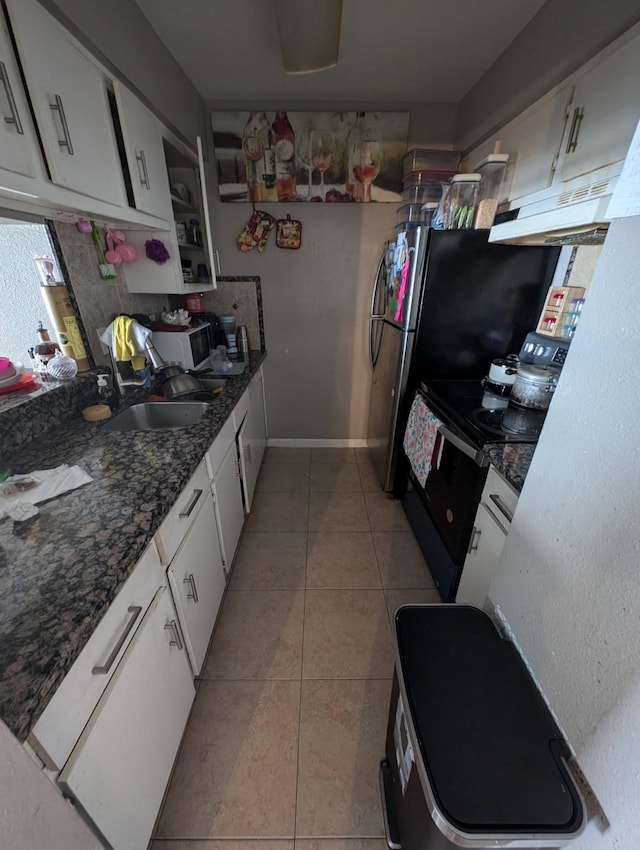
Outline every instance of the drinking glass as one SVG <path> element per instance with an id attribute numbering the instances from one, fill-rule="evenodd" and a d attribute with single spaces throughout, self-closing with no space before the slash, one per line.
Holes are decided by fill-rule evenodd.
<path id="1" fill-rule="evenodd" d="M 320 171 L 321 178 L 320 187 L 320 194 L 324 202 L 326 198 L 324 177 L 325 173 L 332 163 L 335 153 L 335 141 L 333 133 L 327 130 L 317 130 L 313 129 L 311 133 L 310 138 L 311 161 L 314 168 Z"/>
<path id="2" fill-rule="evenodd" d="M 308 171 L 308 186 L 307 201 L 311 200 L 312 194 L 312 175 L 314 168 L 312 160 L 311 145 L 312 130 L 303 130 L 298 134 L 296 147 L 299 163 Z"/>
<path id="3" fill-rule="evenodd" d="M 353 172 L 355 177 L 363 187 L 363 202 L 371 202 L 371 185 L 380 172 L 382 161 L 382 149 L 380 144 L 377 140 L 363 138 L 356 142 L 353 149 Z"/>

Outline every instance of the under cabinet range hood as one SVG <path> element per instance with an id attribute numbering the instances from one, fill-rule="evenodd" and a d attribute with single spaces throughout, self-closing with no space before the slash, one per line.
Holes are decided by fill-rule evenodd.
<path id="1" fill-rule="evenodd" d="M 495 225 L 491 228 L 489 242 L 537 245 L 602 245 L 609 226 L 608 206 L 623 165 L 622 161 L 578 178 L 557 185 L 520 200 L 517 217 L 509 221 Z"/>

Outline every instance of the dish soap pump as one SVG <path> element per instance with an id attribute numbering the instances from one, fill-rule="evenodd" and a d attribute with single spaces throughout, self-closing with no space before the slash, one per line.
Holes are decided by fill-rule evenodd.
<path id="1" fill-rule="evenodd" d="M 99 401 L 108 405 L 114 411 L 118 404 L 118 396 L 116 392 L 109 384 L 107 374 L 99 374 L 97 377 L 97 383 L 98 397 Z"/>

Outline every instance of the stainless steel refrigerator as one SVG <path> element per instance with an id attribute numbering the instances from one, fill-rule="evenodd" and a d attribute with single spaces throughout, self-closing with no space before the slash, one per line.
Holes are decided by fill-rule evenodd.
<path id="1" fill-rule="evenodd" d="M 488 242 L 488 230 L 437 230 L 418 228 L 405 234 L 406 264 L 402 268 L 393 243 L 386 244 L 373 286 L 370 316 L 370 355 L 373 374 L 368 425 L 368 447 L 383 490 L 393 492 L 397 487 L 396 475 L 408 410 L 415 388 L 421 380 L 482 378 L 487 374 L 491 360 L 519 350 L 527 332 L 534 328 L 558 260 L 560 248 L 502 245 Z"/>

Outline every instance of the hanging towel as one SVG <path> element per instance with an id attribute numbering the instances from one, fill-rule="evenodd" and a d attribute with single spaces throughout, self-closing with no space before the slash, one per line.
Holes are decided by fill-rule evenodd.
<path id="1" fill-rule="evenodd" d="M 430 411 L 421 395 L 416 394 L 411 407 L 403 442 L 403 447 L 418 481 L 424 487 L 430 470 L 439 466 L 441 451 L 441 439 L 438 429 L 442 422 Z"/>
<path id="2" fill-rule="evenodd" d="M 121 315 L 117 317 L 105 330 L 101 336 L 101 341 L 110 348 L 116 361 L 125 362 L 130 362 L 133 369 L 137 371 L 145 368 L 145 342 L 151 334 L 150 330 L 128 316 Z"/>

